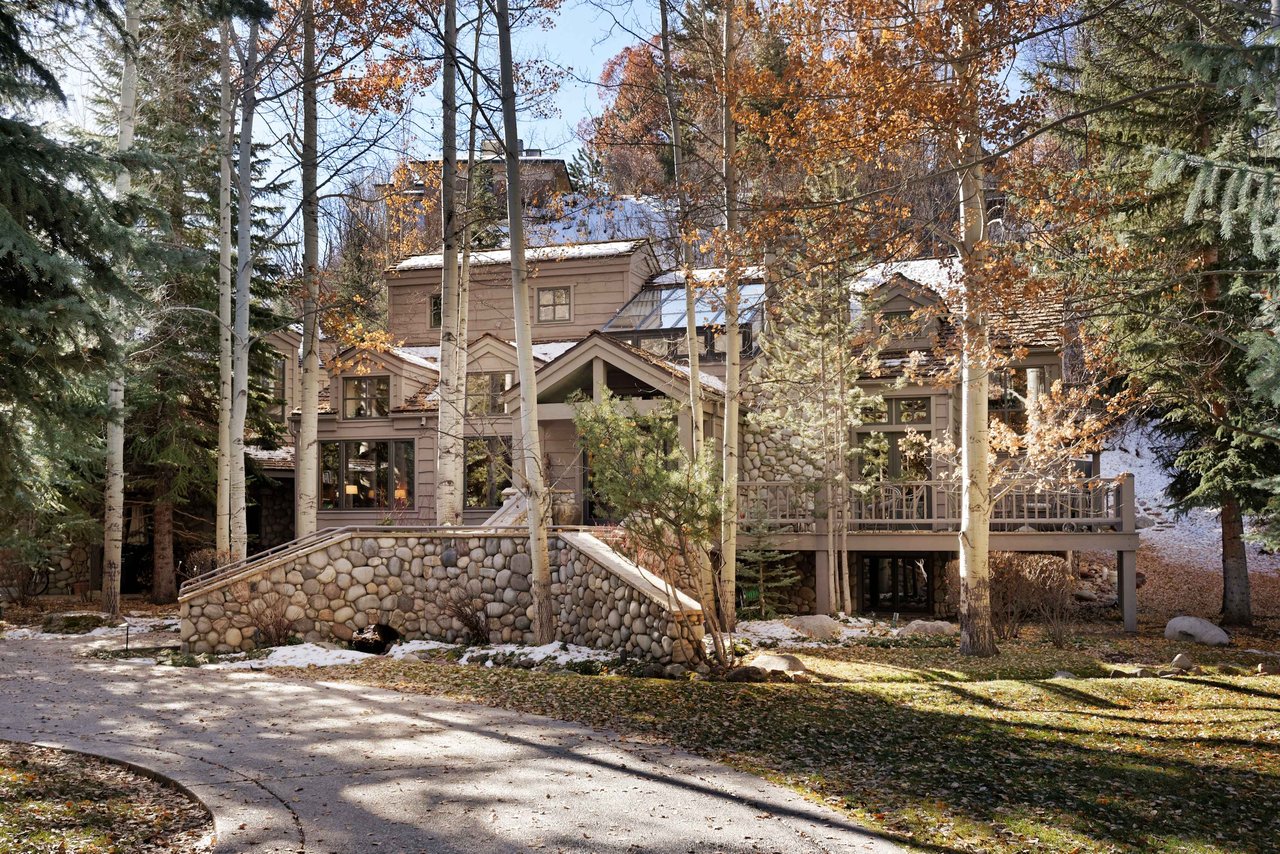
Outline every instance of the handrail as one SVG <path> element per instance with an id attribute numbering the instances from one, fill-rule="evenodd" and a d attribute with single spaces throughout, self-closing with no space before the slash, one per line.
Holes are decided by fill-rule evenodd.
<path id="1" fill-rule="evenodd" d="M 254 565 L 269 562 L 286 554 L 297 554 L 323 542 L 328 543 L 339 537 L 347 537 L 361 533 L 378 534 L 393 533 L 404 534 L 420 533 L 435 536 L 464 537 L 501 533 L 527 534 L 528 528 L 519 526 L 487 525 L 481 526 L 349 525 L 322 529 L 188 579 L 180 587 L 179 598 L 190 595 L 195 591 L 240 574 Z"/>
<path id="2" fill-rule="evenodd" d="M 1024 527 L 1043 532 L 1125 528 L 1122 504 L 1128 500 L 1122 478 L 1096 478 L 1048 483 L 1031 477 L 1017 477 L 995 482 L 992 490 L 998 494 L 990 507 L 993 532 L 1021 531 Z M 950 531 L 958 528 L 962 485 L 958 480 L 935 479 L 912 481 L 887 481 L 849 484 L 849 498 L 846 506 L 828 508 L 828 515 L 845 519 L 851 531 Z M 739 483 L 741 520 L 750 522 L 755 514 L 766 525 L 807 531 L 820 514 L 814 504 L 814 489 L 793 481 L 744 481 Z"/>

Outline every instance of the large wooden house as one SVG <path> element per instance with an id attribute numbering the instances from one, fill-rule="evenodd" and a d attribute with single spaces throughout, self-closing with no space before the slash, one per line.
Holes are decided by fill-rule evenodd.
<path id="1" fill-rule="evenodd" d="M 691 430 L 683 276 L 662 269 L 647 241 L 628 240 L 530 249 L 528 255 L 544 470 L 561 506 L 584 525 L 600 522 L 590 491 L 589 455 L 578 445 L 570 399 L 575 393 L 597 398 L 607 390 L 645 410 L 665 399 L 681 402 L 681 433 Z M 349 351 L 334 355 L 329 385 L 321 392 L 319 526 L 433 524 L 442 257 L 428 254 L 406 259 L 387 272 L 391 332 L 398 345 L 384 351 Z M 904 442 L 957 434 L 959 394 L 943 380 L 901 385 L 883 377 L 866 382 L 885 402 L 874 422 L 857 426 L 857 438 L 876 450 L 861 468 L 865 482 L 845 510 L 853 598 L 865 612 L 936 613 L 943 608 L 940 582 L 944 565 L 957 551 L 960 510 L 959 486 L 942 469 L 947 463 L 904 452 Z M 504 491 L 522 480 L 511 464 L 518 402 L 508 251 L 494 250 L 472 255 L 466 426 L 466 521 L 481 524 L 501 506 Z M 1036 552 L 1115 551 L 1127 623 L 1135 619 L 1133 585 L 1136 548 L 1132 480 L 1103 481 L 1082 460 L 1083 480 L 1049 489 L 1032 480 L 1009 484 L 994 508 L 992 549 Z M 793 601 L 798 610 L 832 611 L 829 522 L 787 437 L 752 428 L 749 418 L 742 432 L 740 512 L 763 523 L 769 547 L 796 552 L 804 578 Z M 863 278 L 881 317 L 927 318 L 891 345 L 905 352 L 937 341 L 938 325 L 945 323 L 950 273 L 946 261 L 930 260 L 877 266 Z M 1062 377 L 1064 321 L 1060 307 L 1038 306 L 1014 319 L 1022 357 L 996 378 L 993 414 L 1017 425 L 1029 389 Z M 722 294 L 708 284 L 697 303 L 706 435 L 719 442 L 724 433 L 724 342 Z M 742 348 L 748 364 L 767 334 L 763 272 L 750 270 L 742 286 Z M 296 406 L 296 383 L 284 381 L 285 406 L 291 412 Z M 296 360 L 296 341 L 279 345 L 286 365 Z M 712 282 L 716 271 L 694 271 Z"/>

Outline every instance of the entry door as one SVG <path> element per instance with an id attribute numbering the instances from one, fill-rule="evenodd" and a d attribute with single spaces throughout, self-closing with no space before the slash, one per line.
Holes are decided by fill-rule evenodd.
<path id="1" fill-rule="evenodd" d="M 862 589 L 862 610 L 879 613 L 906 612 L 926 613 L 931 611 L 932 575 L 934 562 L 931 554 L 900 554 L 896 555 L 864 555 L 861 559 Z"/>

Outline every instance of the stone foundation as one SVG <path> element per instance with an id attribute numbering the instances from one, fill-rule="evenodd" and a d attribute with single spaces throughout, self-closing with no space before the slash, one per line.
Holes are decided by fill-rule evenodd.
<path id="1" fill-rule="evenodd" d="M 534 643 L 533 609 L 527 536 L 517 534 L 353 532 L 342 535 L 307 552 L 275 558 L 215 586 L 182 597 L 180 634 L 185 648 L 194 653 L 248 651 L 270 634 L 287 634 L 308 641 L 347 641 L 359 628 L 386 623 L 406 639 L 465 640 L 476 623 L 483 625 L 488 643 Z M 702 630 L 699 606 L 681 594 L 666 595 L 651 576 L 581 533 L 551 538 L 552 596 L 557 622 L 557 640 L 597 648 L 618 650 L 664 663 L 693 661 L 699 655 Z"/>

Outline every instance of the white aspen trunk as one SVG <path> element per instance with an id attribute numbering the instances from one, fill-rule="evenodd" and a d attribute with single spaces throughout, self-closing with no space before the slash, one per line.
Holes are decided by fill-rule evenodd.
<path id="1" fill-rule="evenodd" d="M 104 553 L 102 595 L 102 610 L 113 619 L 120 618 L 120 596 L 122 557 L 124 501 L 125 381 L 123 372 L 110 380 L 108 387 L 108 417 L 106 435 L 104 538 Z M 139 0 L 126 0 L 124 5 L 125 41 L 122 63 L 117 150 L 122 154 L 132 149 L 136 122 L 137 94 L 137 52 L 139 48 L 140 19 Z M 115 186 L 117 195 L 123 199 L 131 191 L 131 175 L 126 167 L 117 175 Z"/>
<path id="2" fill-rule="evenodd" d="M 515 91 L 508 0 L 496 0 L 496 17 L 500 56 L 500 70 L 510 243 L 510 253 L 520 393 L 521 462 L 527 487 L 529 542 L 535 637 L 538 644 L 550 643 L 555 635 L 546 515 L 547 505 L 539 432 L 534 358 L 532 352 L 531 307 L 526 268 Z"/>
<path id="3" fill-rule="evenodd" d="M 301 153 L 303 248 L 302 349 L 300 419 L 295 455 L 296 465 L 295 490 L 295 537 L 313 534 L 317 528 L 319 478 L 318 435 L 318 395 L 321 379 L 321 369 L 318 346 L 319 332 L 319 224 L 317 104 L 316 29 L 314 0 L 303 0 L 301 9 L 303 42 L 302 81 L 303 123 Z"/>
<path id="4" fill-rule="evenodd" d="M 253 182 L 253 126 L 257 101 L 256 96 L 259 22 L 255 19 L 250 21 L 245 46 L 245 58 L 241 81 L 241 111 L 238 172 L 237 263 L 235 287 L 231 430 L 231 466 L 230 501 L 231 561 L 243 559 L 247 554 L 247 523 L 244 449 L 248 399 L 248 365 L 251 342 L 249 331 L 249 314 L 253 261 L 252 238 Z"/>
<path id="5" fill-rule="evenodd" d="M 686 315 L 686 333 L 690 372 L 688 389 L 691 417 L 691 459 L 697 460 L 704 445 L 704 412 L 702 388 L 700 378 L 700 342 L 696 318 L 696 288 L 692 277 L 693 259 L 692 243 L 688 234 L 688 202 L 683 185 L 685 178 L 682 125 L 679 115 L 679 104 L 673 78 L 673 65 L 667 0 L 659 0 L 660 22 L 660 41 L 663 60 L 663 86 L 670 124 L 674 182 L 676 189 L 678 228 L 680 243 L 680 261 L 684 276 Z"/>
<path id="6" fill-rule="evenodd" d="M 732 629 L 735 623 L 736 574 L 738 523 L 739 411 L 741 356 L 739 313 L 738 259 L 730 257 L 726 266 L 725 293 L 725 325 L 726 369 L 725 418 L 723 456 L 723 506 L 719 606 L 724 629 Z M 723 141 L 723 167 L 726 244 L 732 248 L 738 228 L 736 157 L 736 130 L 733 118 L 732 72 L 734 45 L 733 6 L 731 2 L 724 11 L 723 32 L 724 89 L 722 101 Z"/>
<path id="7" fill-rule="evenodd" d="M 218 450 L 216 490 L 215 537 L 218 561 L 226 560 L 230 552 L 231 401 L 232 397 L 232 212 L 231 199 L 234 120 L 231 74 L 231 21 L 225 17 L 220 23 L 220 30 L 219 225 L 218 332 L 219 340 Z"/>
<path id="8" fill-rule="evenodd" d="M 460 525 L 462 521 L 464 468 L 466 388 L 465 374 L 460 374 L 459 339 L 460 295 L 458 260 L 458 235 L 459 219 L 456 200 L 457 168 L 457 108 L 456 89 L 457 67 L 457 23 L 456 0 L 444 0 L 444 53 L 442 91 L 442 169 L 440 194 L 443 232 L 442 295 L 442 315 L 440 345 L 441 365 L 437 427 L 436 492 L 436 523 L 442 525 Z"/>
<path id="9" fill-rule="evenodd" d="M 991 620 L 989 547 L 991 503 L 989 429 L 989 335 L 977 289 L 981 285 L 970 273 L 981 268 L 981 244 L 985 236 L 985 196 L 982 146 L 974 131 L 961 134 L 958 156 L 966 165 L 959 174 L 961 242 L 960 266 L 963 284 L 961 375 L 962 393 L 961 458 L 963 496 L 960 535 L 960 652 L 967 655 L 990 656 L 999 653 Z"/>

